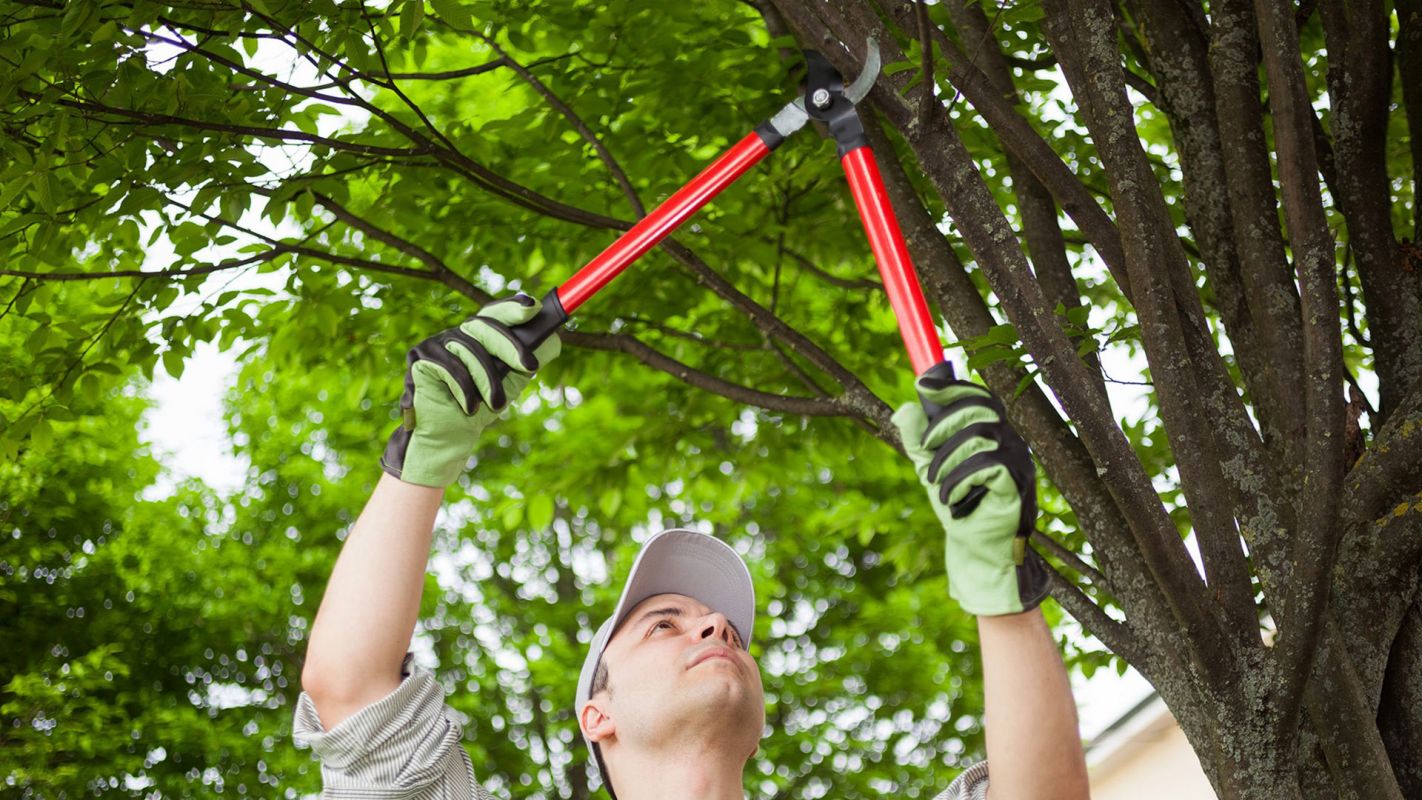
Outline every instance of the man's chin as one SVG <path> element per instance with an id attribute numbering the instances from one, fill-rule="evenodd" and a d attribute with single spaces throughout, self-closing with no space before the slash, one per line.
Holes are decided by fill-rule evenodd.
<path id="1" fill-rule="evenodd" d="M 702 670 L 703 665 L 698 665 L 691 672 L 702 671 L 701 675 L 695 676 L 694 689 L 683 696 L 687 702 L 702 708 L 733 717 L 754 713 L 763 713 L 764 701 L 763 695 L 740 672 L 715 668 Z"/>

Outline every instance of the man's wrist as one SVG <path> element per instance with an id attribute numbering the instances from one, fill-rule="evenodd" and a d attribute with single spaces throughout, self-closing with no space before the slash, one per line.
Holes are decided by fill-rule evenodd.
<path id="1" fill-rule="evenodd" d="M 1016 628 L 1024 629 L 1046 624 L 1040 607 L 1034 607 L 1022 611 L 1009 613 L 988 615 L 978 615 L 977 619 L 980 626 L 987 625 L 994 626 L 1006 630 Z"/>

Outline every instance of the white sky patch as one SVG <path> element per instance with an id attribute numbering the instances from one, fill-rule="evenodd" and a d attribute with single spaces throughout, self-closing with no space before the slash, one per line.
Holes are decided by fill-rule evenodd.
<path id="1" fill-rule="evenodd" d="M 225 353 L 211 343 L 199 343 L 185 361 L 182 377 L 174 379 L 159 364 L 149 393 L 155 404 L 143 417 L 140 439 L 150 444 L 165 470 L 143 496 L 152 499 L 170 496 L 177 485 L 188 478 L 198 478 L 219 492 L 228 493 L 242 487 L 249 464 L 233 452 L 224 417 L 223 395 L 235 384 L 238 367 L 235 356 L 246 344 L 239 340 Z M 187 315 L 223 291 L 265 289 L 280 293 L 289 273 L 286 269 L 262 273 L 253 267 L 211 273 L 198 291 L 184 295 L 162 313 L 166 317 Z M 294 57 L 289 47 L 264 39 L 246 65 L 296 84 L 318 83 L 320 77 L 309 63 Z M 277 179 L 303 171 L 311 162 L 307 145 L 252 145 L 250 149 Z M 262 197 L 256 196 L 252 205 L 237 222 L 243 228 L 273 239 L 302 235 L 302 230 L 290 220 L 274 227 L 261 213 Z M 144 270 L 159 271 L 172 268 L 177 258 L 167 237 L 161 237 L 145 250 Z M 257 240 L 228 228 L 238 241 L 200 251 L 193 257 L 214 263 L 243 257 L 238 249 Z M 369 115 L 346 108 L 343 116 L 323 116 L 318 120 L 319 132 L 329 137 L 342 128 L 363 127 Z M 157 43 L 147 49 L 150 67 L 161 70 L 182 52 L 178 47 Z M 157 212 L 144 212 L 141 236 L 145 242 L 160 221 Z M 172 193 L 175 200 L 186 203 L 198 193 L 195 187 Z M 159 341 L 156 327 L 149 335 Z"/>

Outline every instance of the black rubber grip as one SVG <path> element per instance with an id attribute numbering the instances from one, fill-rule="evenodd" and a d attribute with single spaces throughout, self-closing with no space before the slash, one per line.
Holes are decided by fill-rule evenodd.
<path id="1" fill-rule="evenodd" d="M 931 367 L 919 376 L 919 380 L 926 380 L 930 382 L 945 385 L 955 380 L 955 373 L 951 362 L 945 359 Z M 933 420 L 938 413 L 942 411 L 942 407 L 930 401 L 920 392 L 920 401 L 928 419 Z"/>
<path id="2" fill-rule="evenodd" d="M 535 349 L 557 331 L 569 318 L 563 307 L 555 289 L 550 291 L 544 296 L 539 313 L 527 322 L 511 327 L 510 330 L 516 339 L 528 347 L 530 351 Z M 493 378 L 501 383 L 510 370 L 509 366 L 494 358 Z"/>
<path id="3" fill-rule="evenodd" d="M 754 131 L 768 149 L 773 151 L 777 148 L 785 141 L 785 137 L 776 129 L 770 120 L 766 120 L 757 126 Z"/>
<path id="4" fill-rule="evenodd" d="M 555 289 L 550 291 L 544 296 L 539 313 L 529 321 L 512 328 L 513 334 L 531 349 L 535 349 L 562 326 L 569 318 L 563 307 Z"/>

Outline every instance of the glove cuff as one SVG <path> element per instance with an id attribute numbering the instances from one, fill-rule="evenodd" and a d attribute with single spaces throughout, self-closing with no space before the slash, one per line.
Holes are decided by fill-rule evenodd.
<path id="1" fill-rule="evenodd" d="M 1048 596 L 1050 589 L 1050 573 L 1052 569 L 1036 551 L 1027 546 L 1023 563 L 1016 567 L 1018 590 L 1023 612 L 1034 609 Z"/>

